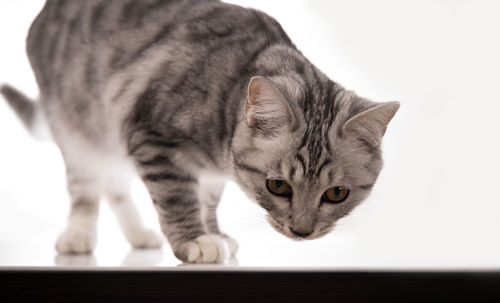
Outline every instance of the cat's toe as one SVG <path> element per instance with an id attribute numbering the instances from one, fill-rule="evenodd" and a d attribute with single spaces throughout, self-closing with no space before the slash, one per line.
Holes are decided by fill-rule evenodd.
<path id="1" fill-rule="evenodd" d="M 183 261 L 191 263 L 221 263 L 227 260 L 231 253 L 228 243 L 222 236 L 216 235 L 201 235 L 193 241 L 188 242 L 182 245 L 180 249 L 176 251 L 176 256 Z"/>
<path id="2" fill-rule="evenodd" d="M 222 234 L 222 236 L 226 242 L 230 253 L 230 256 L 235 256 L 238 250 L 239 246 L 236 240 L 226 234 Z"/>
<path id="3" fill-rule="evenodd" d="M 132 247 L 140 249 L 154 248 L 158 248 L 163 245 L 163 241 L 162 237 L 152 230 L 145 229 L 137 232 L 127 238 Z"/>
<path id="4" fill-rule="evenodd" d="M 56 249 L 59 253 L 64 254 L 82 254 L 91 253 L 94 249 L 96 245 L 96 235 L 95 231 L 90 230 L 83 228 L 79 228 L 73 227 L 66 230 L 60 235 L 56 243 Z"/>

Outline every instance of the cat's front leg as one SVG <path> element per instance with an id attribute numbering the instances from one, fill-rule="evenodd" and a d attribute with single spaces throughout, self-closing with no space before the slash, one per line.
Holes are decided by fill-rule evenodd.
<path id="1" fill-rule="evenodd" d="M 159 215 L 159 219 L 161 227 L 171 246 L 176 257 L 185 262 L 196 263 L 219 263 L 223 262 L 229 258 L 231 254 L 229 245 L 225 237 L 217 233 L 211 233 L 206 227 L 203 220 L 203 206 L 197 196 L 197 182 L 193 179 L 176 176 L 177 177 L 169 176 L 168 180 L 164 179 L 160 180 L 151 181 L 151 176 L 145 176 L 147 186 L 151 193 L 155 207 Z"/>
<path id="2" fill-rule="evenodd" d="M 223 237 L 228 245 L 231 256 L 235 255 L 238 249 L 238 242 L 228 235 L 221 232 L 218 225 L 217 214 L 216 210 L 221 198 L 226 180 L 214 177 L 210 177 L 208 178 L 201 178 L 200 183 L 199 198 L 202 204 L 202 219 L 208 231 L 213 234 L 218 234 Z"/>
<path id="3" fill-rule="evenodd" d="M 168 165 L 169 159 L 168 155 L 162 154 L 147 160 L 138 161 L 142 179 L 147 187 L 159 216 L 160 225 L 176 257 L 185 262 L 196 263 L 221 263 L 228 259 L 231 254 L 228 241 L 224 236 L 208 230 L 204 221 L 203 206 L 199 198 L 199 180 L 193 175 L 174 164 Z M 156 161 L 158 165 L 150 165 Z"/>

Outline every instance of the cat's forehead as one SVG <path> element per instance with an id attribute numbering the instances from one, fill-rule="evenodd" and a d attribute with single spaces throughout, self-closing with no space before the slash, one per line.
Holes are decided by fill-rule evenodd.
<path id="1" fill-rule="evenodd" d="M 320 184 L 332 182 L 338 174 L 336 171 L 333 156 L 327 142 L 320 145 L 311 146 L 305 145 L 300 148 L 295 147 L 278 154 L 272 159 L 270 177 L 282 178 L 298 184 L 307 183 Z"/>
<path id="2" fill-rule="evenodd" d="M 371 165 L 370 161 L 378 162 L 378 158 L 374 159 L 364 149 L 360 149 L 352 145 L 352 140 L 347 140 L 343 137 L 338 138 L 331 135 L 336 133 L 335 129 L 325 129 L 309 133 L 305 129 L 302 134 L 292 134 L 287 146 L 280 146 L 280 150 L 275 152 L 273 156 L 268 158 L 267 163 L 275 177 L 280 177 L 296 183 L 305 183 L 334 184 L 340 182 L 355 182 L 357 177 L 352 177 L 358 175 L 358 171 L 362 170 Z"/>

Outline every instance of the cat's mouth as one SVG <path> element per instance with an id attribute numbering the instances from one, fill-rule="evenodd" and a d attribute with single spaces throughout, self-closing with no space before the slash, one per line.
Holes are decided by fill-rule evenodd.
<path id="1" fill-rule="evenodd" d="M 322 236 L 327 233 L 319 233 L 316 229 L 311 233 L 307 235 L 301 235 L 293 232 L 290 228 L 289 224 L 287 223 L 282 223 L 275 219 L 270 215 L 268 214 L 266 217 L 271 226 L 278 232 L 285 236 L 289 238 L 297 241 L 306 240 L 311 240 L 316 239 L 322 237 Z"/>

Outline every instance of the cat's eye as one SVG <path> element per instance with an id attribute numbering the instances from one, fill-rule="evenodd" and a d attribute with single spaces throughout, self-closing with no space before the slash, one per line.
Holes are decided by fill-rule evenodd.
<path id="1" fill-rule="evenodd" d="M 332 187 L 325 191 L 322 197 L 322 200 L 326 202 L 333 203 L 338 203 L 342 202 L 346 200 L 349 194 L 349 189 L 345 187 L 338 186 L 336 187 Z"/>
<path id="2" fill-rule="evenodd" d="M 266 181 L 266 185 L 269 192 L 275 195 L 280 196 L 290 196 L 292 193 L 292 189 L 290 185 L 285 181 L 276 179 L 269 179 Z"/>

